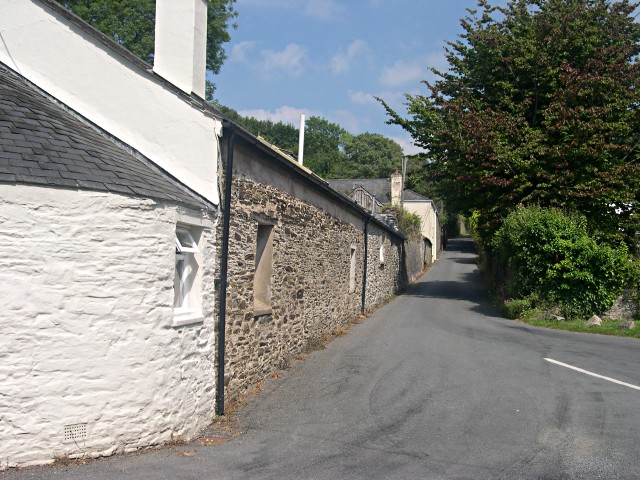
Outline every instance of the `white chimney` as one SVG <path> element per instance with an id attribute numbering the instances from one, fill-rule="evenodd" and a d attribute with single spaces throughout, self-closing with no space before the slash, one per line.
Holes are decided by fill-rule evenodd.
<path id="1" fill-rule="evenodd" d="M 391 204 L 394 206 L 401 205 L 402 187 L 402 175 L 396 170 L 391 176 Z"/>
<path id="2" fill-rule="evenodd" d="M 156 12 L 154 70 L 158 74 L 175 85 L 188 94 L 194 93 L 204 99 L 205 95 L 206 59 L 207 5 L 206 0 L 156 0 Z"/>

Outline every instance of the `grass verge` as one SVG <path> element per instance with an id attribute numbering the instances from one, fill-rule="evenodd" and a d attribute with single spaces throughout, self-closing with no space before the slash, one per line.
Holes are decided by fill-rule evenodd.
<path id="1" fill-rule="evenodd" d="M 640 338 L 640 326 L 636 323 L 636 328 L 632 329 L 621 329 L 620 325 L 624 320 L 604 320 L 600 326 L 587 326 L 585 320 L 577 320 L 561 321 L 546 319 L 538 310 L 531 310 L 526 312 L 517 320 L 519 321 L 534 326 L 556 329 L 575 332 L 617 336 Z"/>

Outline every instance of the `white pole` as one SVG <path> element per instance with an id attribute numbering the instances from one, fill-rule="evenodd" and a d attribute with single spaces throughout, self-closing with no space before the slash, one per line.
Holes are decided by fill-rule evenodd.
<path id="1" fill-rule="evenodd" d="M 304 143 L 305 121 L 305 115 L 301 113 L 300 118 L 299 140 L 298 157 L 298 163 L 303 166 L 304 148 Z"/>

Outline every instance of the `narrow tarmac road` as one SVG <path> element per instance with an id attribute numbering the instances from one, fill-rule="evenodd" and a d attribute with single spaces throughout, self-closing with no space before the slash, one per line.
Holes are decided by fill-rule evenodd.
<path id="1" fill-rule="evenodd" d="M 113 457 L 81 466 L 30 469 L 0 474 L 0 478 L 87 479 L 465 479 L 541 479 L 640 479 L 640 460 L 637 455 L 640 420 L 640 345 L 639 340 L 543 330 L 500 318 L 491 307 L 480 280 L 470 239 L 456 239 L 429 272 L 402 295 L 339 339 L 295 365 L 278 380 L 273 380 L 240 411 L 242 433 L 227 443 L 206 447 L 194 444 L 135 455 Z M 595 377 L 564 365 L 573 366 L 608 378 Z"/>

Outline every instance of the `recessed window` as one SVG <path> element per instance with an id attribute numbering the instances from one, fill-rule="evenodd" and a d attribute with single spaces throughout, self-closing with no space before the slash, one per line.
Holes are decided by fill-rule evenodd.
<path id="1" fill-rule="evenodd" d="M 267 225 L 259 224 L 257 230 L 254 281 L 254 315 L 265 315 L 272 312 L 272 282 L 273 260 L 273 225 Z"/>
<path id="2" fill-rule="evenodd" d="M 180 225 L 176 227 L 175 244 L 174 296 L 174 327 L 202 321 L 200 290 L 201 276 L 198 241 L 201 235 L 201 230 L 194 227 Z"/>
<path id="3" fill-rule="evenodd" d="M 355 293 L 355 284 L 356 262 L 356 247 L 351 245 L 350 254 L 350 266 L 349 289 L 349 293 Z"/>
<path id="4" fill-rule="evenodd" d="M 384 239 L 383 237 L 380 238 L 379 257 L 379 261 L 382 266 L 385 262 Z"/>

